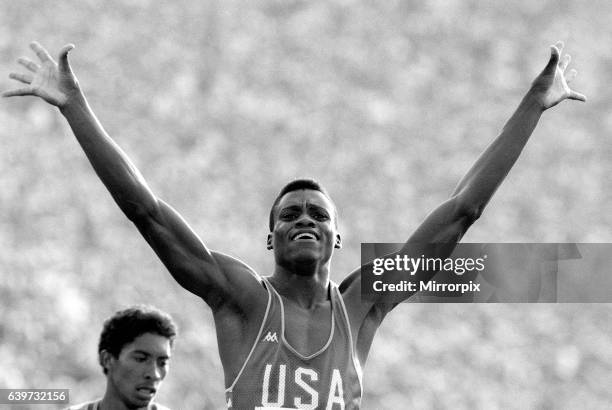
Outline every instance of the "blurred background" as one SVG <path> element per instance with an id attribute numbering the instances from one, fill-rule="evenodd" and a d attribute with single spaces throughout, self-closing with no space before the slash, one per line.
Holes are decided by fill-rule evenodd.
<path id="1" fill-rule="evenodd" d="M 333 279 L 339 281 L 359 264 L 360 242 L 402 242 L 431 210 L 446 198 L 477 156 L 498 133 L 549 58 L 549 45 L 562 39 L 579 75 L 571 85 L 590 99 L 586 104 L 569 101 L 545 113 L 518 163 L 464 242 L 611 242 L 612 113 L 612 3 L 601 0 L 427 1 L 278 0 L 262 1 L 62 1 L 3 1 L 0 16 L 0 90 L 16 87 L 7 74 L 23 69 L 15 61 L 22 55 L 35 58 L 27 44 L 36 38 L 55 56 L 65 42 L 77 44 L 71 55 L 72 66 L 101 122 L 140 169 L 156 194 L 175 207 L 210 247 L 241 258 L 263 275 L 271 274 L 273 260 L 265 245 L 269 207 L 281 187 L 293 177 L 315 177 L 327 187 L 338 206 L 344 245 L 333 261 Z M 58 110 L 33 97 L 0 100 L 0 388 L 70 388 L 72 404 L 103 395 L 105 381 L 97 360 L 97 343 L 103 320 L 117 310 L 134 303 L 151 303 L 173 314 L 181 329 L 169 373 L 158 400 L 175 409 L 220 409 L 224 406 L 222 373 L 211 314 L 206 304 L 177 285 L 95 176 Z M 496 409 L 609 408 L 612 402 L 612 310 L 607 304 L 404 304 L 391 313 L 379 331 L 366 366 L 364 409 Z"/>

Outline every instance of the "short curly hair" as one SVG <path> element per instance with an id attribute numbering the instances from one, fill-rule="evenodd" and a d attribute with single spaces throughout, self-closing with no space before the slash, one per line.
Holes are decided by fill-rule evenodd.
<path id="1" fill-rule="evenodd" d="M 99 355 L 104 350 L 117 358 L 125 345 L 130 343 L 142 334 L 151 333 L 159 335 L 168 338 L 171 348 L 178 331 L 175 323 L 170 315 L 152 306 L 146 305 L 136 305 L 123 310 L 118 311 L 112 316 L 105 321 L 98 345 L 98 351 Z M 105 375 L 108 371 L 101 363 Z"/>
<path id="2" fill-rule="evenodd" d="M 290 182 L 283 187 L 277 196 L 271 208 L 269 216 L 269 229 L 271 233 L 274 229 L 274 225 L 275 221 L 274 214 L 281 199 L 284 195 L 290 192 L 307 189 L 321 192 L 326 197 L 334 204 L 334 214 L 336 223 L 337 225 L 337 211 L 335 207 L 335 204 L 326 190 L 320 183 L 313 179 L 309 178 L 299 178 L 301 179 L 296 179 Z"/>

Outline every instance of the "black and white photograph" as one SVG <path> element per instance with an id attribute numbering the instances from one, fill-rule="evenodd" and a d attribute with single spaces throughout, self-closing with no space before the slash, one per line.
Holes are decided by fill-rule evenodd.
<path id="1" fill-rule="evenodd" d="M 0 396 L 0 409 L 101 410 L 238 410 L 323 409 L 327 410 L 480 409 L 612 409 L 612 58 L 612 3 L 598 0 L 423 1 L 297 0 L 55 1 L 0 1 Z"/>

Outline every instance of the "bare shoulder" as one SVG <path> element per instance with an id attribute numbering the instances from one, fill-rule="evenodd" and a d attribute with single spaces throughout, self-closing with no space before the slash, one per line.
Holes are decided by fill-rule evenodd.
<path id="1" fill-rule="evenodd" d="M 219 266 L 223 269 L 228 270 L 235 271 L 240 274 L 250 276 L 256 279 L 259 279 L 259 275 L 255 271 L 255 270 L 243 261 L 235 257 L 222 252 L 216 251 L 211 251 L 211 253 L 214 257 Z"/>
<path id="2" fill-rule="evenodd" d="M 221 295 L 228 299 L 222 305 L 233 307 L 239 306 L 243 308 L 249 310 L 258 306 L 264 306 L 267 302 L 267 292 L 262 284 L 262 279 L 260 275 L 256 273 L 254 269 L 244 262 L 234 257 L 224 253 L 216 251 L 210 251 L 223 274 L 231 284 L 229 288 L 229 294 Z"/>
<path id="3" fill-rule="evenodd" d="M 362 300 L 361 293 L 361 268 L 359 267 L 352 272 L 340 283 L 339 288 L 343 300 L 346 307 L 347 313 L 351 322 L 351 326 L 354 330 L 358 330 L 361 326 L 368 312 L 374 304 L 366 300 Z"/>
<path id="4" fill-rule="evenodd" d="M 378 303 L 362 298 L 361 285 L 361 266 L 347 276 L 341 283 L 339 287 L 349 318 L 351 329 L 354 336 L 355 349 L 361 363 L 365 365 L 374 336 L 387 313 L 393 308 L 393 305 Z"/>

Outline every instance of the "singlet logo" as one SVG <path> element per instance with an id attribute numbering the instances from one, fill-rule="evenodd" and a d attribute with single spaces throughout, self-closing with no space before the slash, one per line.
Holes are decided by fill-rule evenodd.
<path id="1" fill-rule="evenodd" d="M 276 332 L 268 332 L 264 338 L 263 337 L 263 341 L 268 342 L 274 342 L 278 343 L 278 340 Z"/>
<path id="2" fill-rule="evenodd" d="M 293 371 L 285 364 L 276 365 L 266 364 L 263 377 L 261 405 L 254 410 L 286 410 L 295 409 L 314 410 L 318 409 L 333 410 L 346 410 L 342 377 L 339 369 L 334 369 L 329 377 L 322 377 L 316 369 L 298 367 Z"/>

